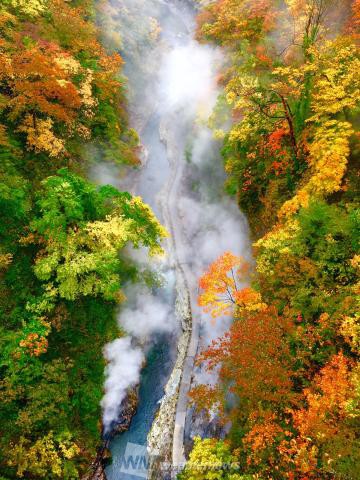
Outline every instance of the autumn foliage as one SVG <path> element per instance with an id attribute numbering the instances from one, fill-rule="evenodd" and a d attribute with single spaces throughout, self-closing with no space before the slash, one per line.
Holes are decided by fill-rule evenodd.
<path id="1" fill-rule="evenodd" d="M 222 478 L 293 480 L 356 479 L 359 475 L 360 446 L 359 437 L 359 317 L 358 313 L 360 225 L 358 189 L 359 185 L 358 164 L 359 151 L 358 118 L 360 103 L 358 32 L 359 2 L 342 2 L 307 0 L 287 0 L 281 9 L 276 2 L 214 1 L 203 8 L 198 21 L 198 38 L 225 46 L 230 61 L 222 76 L 226 103 L 232 110 L 232 125 L 225 137 L 223 150 L 228 192 L 236 195 L 239 205 L 248 215 L 254 238 L 255 269 L 252 278 L 244 278 L 239 270 L 241 262 L 228 251 L 211 265 L 200 280 L 199 304 L 211 315 L 232 315 L 233 323 L 228 332 L 199 354 L 198 362 L 204 368 L 219 374 L 217 385 L 197 385 L 190 395 L 199 408 L 217 409 L 221 422 L 231 421 L 231 429 L 227 437 L 239 464 L 238 477 L 224 474 Z"/>
<path id="2" fill-rule="evenodd" d="M 111 138 L 114 144 L 106 146 L 119 156 L 122 162 L 136 162 L 136 151 L 121 141 L 130 134 L 124 117 L 122 85 L 118 75 L 123 60 L 117 53 L 108 55 L 97 40 L 93 24 L 86 20 L 86 3 L 75 8 L 60 0 L 44 2 L 18 2 L 12 0 L 7 10 L 1 10 L 0 28 L 2 35 L 2 41 L 0 55 L 0 90 L 4 106 L 2 114 L 11 127 L 25 136 L 28 149 L 37 153 L 45 153 L 52 157 L 71 154 L 71 144 L 78 139 L 103 143 L 106 137 Z M 50 13 L 51 23 L 44 17 L 45 9 Z M 21 15 L 25 15 L 26 22 L 20 21 Z"/>
<path id="3" fill-rule="evenodd" d="M 248 270 L 248 267 L 244 260 L 234 255 L 230 252 L 226 252 L 210 266 L 208 271 L 199 279 L 199 287 L 204 291 L 199 297 L 199 305 L 203 307 L 206 312 L 210 312 L 213 317 L 224 315 L 231 313 L 238 291 L 238 286 L 244 279 Z"/>
<path id="4" fill-rule="evenodd" d="M 126 244 L 145 247 L 152 256 L 163 252 L 160 243 L 166 232 L 142 199 L 108 185 L 101 187 L 90 182 L 86 176 L 98 158 L 120 164 L 137 165 L 138 136 L 128 125 L 125 97 L 125 80 L 121 77 L 122 57 L 108 44 L 109 51 L 102 45 L 97 27 L 97 2 L 86 0 L 5 0 L 0 2 L 0 347 L 0 419 L 1 427 L 0 450 L 0 479 L 7 480 L 18 478 L 71 480 L 82 477 L 87 471 L 101 442 L 101 401 L 105 362 L 101 353 L 104 345 L 119 336 L 114 310 L 124 298 L 121 288 L 128 281 L 135 281 L 139 273 L 122 251 Z"/>

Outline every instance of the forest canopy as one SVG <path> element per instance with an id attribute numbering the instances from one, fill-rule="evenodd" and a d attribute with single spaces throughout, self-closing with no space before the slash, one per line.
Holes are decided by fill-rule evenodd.
<path id="1" fill-rule="evenodd" d="M 88 181 L 90 152 L 100 152 L 102 160 L 120 164 L 137 165 L 138 137 L 128 125 L 125 97 L 126 84 L 121 72 L 123 61 L 118 53 L 108 53 L 99 40 L 94 2 L 87 0 L 3 0 L 0 7 L 0 177 L 1 236 L 0 257 L 0 359 L 1 378 L 0 385 L 1 419 L 0 464 L 1 479 L 23 478 L 70 479 L 79 478 L 87 471 L 101 441 L 101 419 L 100 402 L 103 392 L 105 360 L 102 355 L 103 345 L 119 336 L 115 315 L 116 305 L 123 300 L 122 285 L 136 277 L 136 269 L 121 253 L 127 244 L 146 247 L 152 255 L 162 253 L 160 242 L 167 234 L 143 200 L 109 186 L 99 187 Z"/>
<path id="2" fill-rule="evenodd" d="M 216 131 L 217 136 L 225 138 L 222 151 L 227 178 L 226 187 L 229 194 L 236 196 L 239 206 L 247 215 L 251 226 L 256 264 L 251 284 L 242 290 L 243 273 L 248 267 L 242 259 L 227 251 L 210 266 L 199 281 L 199 305 L 213 317 L 232 314 L 234 321 L 229 331 L 200 354 L 198 362 L 211 372 L 221 367 L 217 385 L 197 385 L 190 394 L 198 410 L 217 410 L 222 421 L 232 425 L 224 443 L 197 439 L 181 479 L 288 479 L 293 480 L 358 478 L 360 457 L 359 310 L 359 132 L 359 1 L 301 0 L 271 1 L 223 0 L 207 2 L 198 16 L 198 40 L 222 46 L 229 60 L 220 78 L 224 91 L 216 110 L 227 104 L 231 111 L 231 129 L 227 132 Z M 237 470 L 221 469 L 224 452 L 237 466 Z M 198 467 L 206 464 L 208 459 L 207 471 Z"/>
<path id="3" fill-rule="evenodd" d="M 200 275 L 197 302 L 211 323 L 230 316 L 233 320 L 227 332 L 198 354 L 197 367 L 218 376 L 216 383 L 195 385 L 190 394 L 196 412 L 217 417 L 222 438 L 195 438 L 187 465 L 179 475 L 180 480 L 358 480 L 360 459 L 360 382 L 359 253 L 360 212 L 359 208 L 360 0 L 194 0 L 199 10 L 195 34 L 198 42 L 218 47 L 225 57 L 218 78 L 220 95 L 209 124 L 222 142 L 222 159 L 226 176 L 224 191 L 235 200 L 248 219 L 253 243 L 254 267 L 230 251 L 225 251 Z M 108 185 L 100 186 L 88 180 L 96 159 L 133 167 L 139 166 L 139 137 L 127 122 L 127 86 L 119 48 L 137 51 L 136 60 L 145 76 L 148 66 L 144 58 L 148 45 L 123 44 L 116 28 L 101 11 L 104 1 L 82 0 L 2 0 L 0 7 L 0 417 L 0 480 L 76 479 L 85 476 L 102 438 L 100 402 L 103 394 L 105 360 L 102 354 L 104 345 L 120 336 L 114 313 L 124 298 L 123 285 L 140 280 L 141 275 L 126 254 L 126 248 L 145 248 L 151 256 L 160 254 L 167 233 L 143 199 Z M 161 37 L 161 25 L 150 16 L 149 46 Z M 117 11 L 127 25 L 132 8 Z M 197 168 L 187 157 L 187 168 Z"/>

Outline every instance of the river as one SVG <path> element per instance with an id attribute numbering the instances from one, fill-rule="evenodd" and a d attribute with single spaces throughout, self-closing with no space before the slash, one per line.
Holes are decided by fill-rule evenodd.
<path id="1" fill-rule="evenodd" d="M 165 245 L 167 256 L 158 268 L 164 276 L 164 285 L 153 290 L 148 306 L 131 297 L 125 314 L 120 312 L 120 323 L 124 324 L 122 317 L 139 318 L 153 327 L 148 338 L 139 341 L 142 332 L 130 331 L 136 344 L 142 343 L 147 360 L 141 373 L 138 409 L 128 431 L 117 436 L 111 441 L 112 464 L 105 469 L 108 480 L 132 480 L 146 475 L 134 470 L 137 476 L 124 472 L 122 466 L 129 443 L 147 446 L 152 454 L 159 453 L 163 459 L 176 464 L 184 460 L 184 433 L 187 422 L 187 437 L 199 430 L 199 425 L 192 425 L 186 396 L 192 383 L 215 381 L 200 370 L 194 371 L 194 360 L 197 350 L 225 331 L 229 324 L 229 319 L 220 319 L 215 326 L 211 325 L 196 307 L 197 279 L 207 266 L 227 249 L 249 258 L 248 224 L 234 202 L 227 198 L 223 191 L 224 175 L 219 149 L 219 142 L 214 139 L 206 121 L 212 111 L 219 93 L 215 77 L 223 61 L 222 55 L 217 49 L 198 44 L 194 38 L 196 11 L 193 2 L 185 0 L 112 0 L 107 11 L 109 28 L 116 30 L 117 23 L 123 38 L 123 49 L 126 62 L 125 71 L 130 87 L 129 95 L 131 122 L 140 134 L 143 165 L 139 170 L 122 174 L 118 168 L 101 165 L 93 173 L 100 183 L 110 183 L 139 195 L 148 203 L 171 234 Z M 160 479 L 166 477 L 157 463 L 158 471 L 152 472 L 152 478 Z M 154 312 L 153 305 L 160 305 L 161 313 Z M 160 405 L 160 412 L 154 420 Z"/>

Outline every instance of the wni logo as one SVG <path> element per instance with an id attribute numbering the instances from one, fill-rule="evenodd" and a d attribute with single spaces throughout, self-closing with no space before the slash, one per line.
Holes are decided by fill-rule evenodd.
<path id="1" fill-rule="evenodd" d="M 132 476 L 142 478 L 147 478 L 147 476 L 149 465 L 149 457 L 147 451 L 146 446 L 141 445 L 128 442 L 125 451 L 124 455 L 120 459 L 120 472 L 125 473 Z"/>

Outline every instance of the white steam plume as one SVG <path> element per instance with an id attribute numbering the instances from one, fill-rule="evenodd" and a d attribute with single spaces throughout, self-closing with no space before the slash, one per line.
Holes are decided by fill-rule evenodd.
<path id="1" fill-rule="evenodd" d="M 153 333 L 162 333 L 171 332 L 174 328 L 174 319 L 169 305 L 164 303 L 158 298 L 147 292 L 141 292 L 137 297 L 135 305 L 124 309 L 119 316 L 119 321 L 126 331 L 143 342 L 147 340 Z"/>
<path id="2" fill-rule="evenodd" d="M 189 41 L 185 44 L 176 46 L 169 52 L 164 61 L 160 70 L 159 97 L 163 99 L 162 104 L 163 113 L 174 112 L 175 108 L 183 107 L 182 117 L 194 117 L 200 111 L 201 114 L 210 113 L 217 96 L 216 85 L 214 79 L 214 65 L 222 59 L 221 50 L 215 50 L 207 46 L 201 45 L 193 41 Z"/>
<path id="3" fill-rule="evenodd" d="M 189 264 L 195 276 L 201 275 L 211 262 L 226 250 L 247 256 L 248 248 L 246 222 L 234 203 L 222 196 L 223 176 L 211 173 L 222 171 L 219 157 L 219 145 L 212 138 L 212 132 L 196 120 L 202 119 L 204 124 L 215 104 L 218 92 L 215 79 L 217 66 L 224 60 L 219 50 L 199 44 L 190 39 L 189 32 L 194 31 L 193 14 L 187 1 L 175 0 L 109 0 L 111 7 L 104 10 L 104 29 L 110 42 L 113 35 L 120 31 L 125 52 L 125 72 L 129 79 L 129 87 L 132 124 L 137 128 L 149 154 L 149 162 L 137 178 L 135 190 L 156 210 L 156 199 L 168 177 L 169 171 L 169 162 L 178 166 L 183 175 L 179 175 L 177 194 L 172 197 L 169 214 L 180 230 L 184 230 L 184 242 L 177 243 L 177 253 L 180 261 Z M 155 333 L 172 332 L 175 328 L 173 279 L 169 278 L 165 288 L 153 295 L 133 286 L 126 293 L 129 299 L 127 306 L 119 314 L 119 324 L 142 345 Z M 132 378 L 140 379 L 141 362 L 133 362 L 139 353 L 139 348 L 132 346 L 130 341 L 118 344 L 117 340 L 105 348 L 115 354 L 106 371 L 105 396 L 102 403 L 104 410 L 104 424 L 108 425 L 117 418 L 122 399 L 126 393 L 125 381 L 134 386 Z M 213 327 L 208 319 L 203 321 L 202 346 L 207 345 L 211 338 L 219 336 L 229 327 L 230 318 L 219 320 Z M 99 167 L 94 176 L 108 183 L 114 183 L 114 170 Z M 184 153 L 190 142 L 192 147 L 191 165 L 184 165 Z M 117 367 L 123 362 L 124 370 L 134 367 L 133 375 L 130 379 Z M 127 188 L 122 179 L 117 177 L 114 184 Z M 159 140 L 159 125 L 162 132 L 161 137 L 166 143 L 166 149 Z M 191 187 L 192 182 L 201 185 L 195 193 Z M 194 314 L 200 317 L 202 313 L 195 307 Z M 138 260 L 141 252 L 135 251 Z M 118 381 L 123 385 L 119 390 Z"/>
<path id="4" fill-rule="evenodd" d="M 139 381 L 139 374 L 144 358 L 144 354 L 140 348 L 134 348 L 130 337 L 116 339 L 116 340 L 106 345 L 104 349 L 104 355 L 108 363 L 105 372 L 106 377 L 105 386 L 105 394 L 102 400 L 101 405 L 103 409 L 103 421 L 105 433 L 108 431 L 113 421 L 118 418 L 119 408 L 127 393 L 128 388 L 136 385 Z"/>
<path id="5" fill-rule="evenodd" d="M 107 345 L 104 350 L 105 359 L 109 362 L 106 368 L 105 394 L 102 401 L 103 415 L 103 423 L 105 432 L 109 431 L 112 424 L 119 418 L 121 404 L 126 396 L 128 388 L 133 387 L 139 383 L 141 370 L 146 352 L 153 343 L 155 335 L 175 332 L 178 327 L 172 305 L 173 288 L 175 279 L 173 270 L 169 269 L 164 259 L 160 260 L 157 266 L 158 273 L 164 280 L 164 286 L 158 289 L 153 293 L 143 285 L 136 285 L 130 284 L 123 289 L 127 299 L 126 306 L 119 311 L 117 320 L 120 328 L 126 331 L 129 336 L 115 340 Z M 148 255 L 145 248 L 135 249 L 127 247 L 127 253 L 140 267 L 144 267 L 148 262 Z"/>

